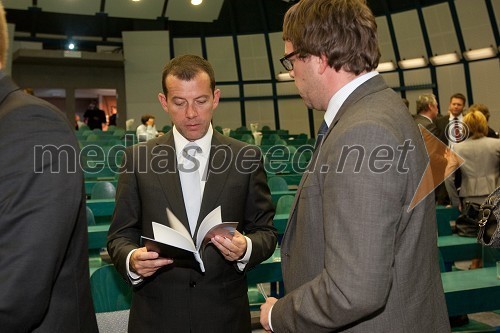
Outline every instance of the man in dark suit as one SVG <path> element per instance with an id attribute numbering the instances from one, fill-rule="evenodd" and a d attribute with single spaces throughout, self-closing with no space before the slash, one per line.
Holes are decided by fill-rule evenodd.
<path id="1" fill-rule="evenodd" d="M 96 101 L 92 101 L 89 105 L 88 109 L 85 111 L 84 116 L 84 120 L 85 122 L 91 130 L 96 129 L 101 129 L 102 131 L 103 124 L 107 123 L 106 122 L 106 116 L 105 112 L 97 107 L 97 103 Z"/>
<path id="2" fill-rule="evenodd" d="M 52 105 L 25 93 L 13 83 L 3 70 L 6 61 L 7 33 L 4 9 L 0 3 L 0 194 L 0 249 L 0 324 L 2 332 L 98 332 L 90 291 L 88 259 L 86 214 L 82 171 L 77 166 L 79 148 L 72 125 L 64 114 Z"/>
<path id="3" fill-rule="evenodd" d="M 283 32 L 285 51 L 282 63 L 292 76 L 302 98 L 309 108 L 325 111 L 324 122 L 328 127 L 320 145 L 316 147 L 309 170 L 303 175 L 283 238 L 281 248 L 282 271 L 286 293 L 282 299 L 269 298 L 261 308 L 261 322 L 264 328 L 276 332 L 382 332 L 386 333 L 413 332 L 450 332 L 446 306 L 439 268 L 434 196 L 414 199 L 428 161 L 422 137 L 400 97 L 386 85 L 382 77 L 375 71 L 379 58 L 375 18 L 363 0 L 301 0 L 285 13 Z"/>
<path id="4" fill-rule="evenodd" d="M 207 61 L 197 56 L 185 55 L 173 59 L 165 67 L 162 77 L 163 93 L 159 94 L 160 103 L 172 120 L 174 128 L 163 136 L 126 149 L 126 161 L 118 182 L 115 213 L 108 237 L 108 250 L 118 271 L 135 286 L 129 320 L 129 332 L 161 332 L 190 333 L 251 332 L 245 271 L 271 256 L 276 246 L 277 235 L 272 223 L 274 211 L 259 149 L 225 136 L 213 130 L 211 123 L 213 113 L 219 102 L 220 90 L 216 89 L 213 69 Z M 140 246 L 140 236 L 153 237 L 152 222 L 169 225 L 165 211 L 168 207 L 196 239 L 200 223 L 206 215 L 219 205 L 221 209 L 223 221 L 239 222 L 237 230 L 232 238 L 213 237 L 203 253 L 205 272 L 179 264 L 175 258 L 161 258 L 157 253 Z M 193 172 L 188 171 L 185 163 L 194 158 L 196 166 Z M 197 151 L 193 158 L 182 151 L 189 148 Z M 190 176 L 198 177 L 195 182 L 189 183 Z"/>
<path id="5" fill-rule="evenodd" d="M 466 98 L 462 93 L 456 93 L 451 96 L 448 110 L 448 114 L 441 117 L 436 120 L 436 125 L 440 134 L 441 141 L 447 145 L 460 142 L 466 139 L 467 133 L 464 129 L 464 126 L 462 125 L 464 108 L 465 108 Z"/>

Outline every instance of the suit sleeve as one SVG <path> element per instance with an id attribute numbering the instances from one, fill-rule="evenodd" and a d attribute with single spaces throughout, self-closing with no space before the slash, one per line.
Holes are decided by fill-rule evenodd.
<path id="1" fill-rule="evenodd" d="M 133 171 L 133 156 L 132 147 L 125 150 L 124 164 L 120 171 L 116 195 L 116 205 L 111 225 L 109 230 L 107 247 L 110 255 L 116 268 L 127 282 L 130 281 L 127 274 L 126 259 L 131 250 L 139 248 L 141 233 L 142 235 L 142 225 L 140 221 L 141 215 L 141 200 L 137 185 L 136 177 Z"/>
<path id="2" fill-rule="evenodd" d="M 398 158 L 395 138 L 382 126 L 375 124 L 356 125 L 343 134 L 334 145 L 326 140 L 320 153 L 327 158 L 320 161 L 328 166 L 328 171 L 322 173 L 316 172 L 311 177 L 315 177 L 317 190 L 310 190 L 309 197 L 303 197 L 304 188 L 298 201 L 311 201 L 309 208 L 317 207 L 319 213 L 310 213 L 313 216 L 321 216 L 322 221 L 297 220 L 296 223 L 322 223 L 324 232 L 324 241 L 324 258 L 323 269 L 321 273 L 308 282 L 288 293 L 273 306 L 271 321 L 275 332 L 328 332 L 335 331 L 375 314 L 383 308 L 391 289 L 395 248 L 397 244 L 397 234 L 406 193 L 407 179 L 405 173 L 397 173 Z M 370 153 L 377 147 L 389 147 L 396 154 L 391 160 L 370 164 Z M 342 155 L 342 150 L 350 147 L 362 147 L 365 154 L 360 166 L 356 151 Z M 305 218 L 309 212 L 294 212 Z M 311 251 L 307 244 L 303 244 L 303 251 Z M 312 200 L 320 200 L 322 205 L 315 205 Z M 381 152 L 379 156 L 384 156 L 386 152 Z M 311 261 L 319 259 L 311 257 Z"/>
<path id="3" fill-rule="evenodd" d="M 0 116 L 0 185 L 0 247 L 2 251 L 0 258 L 0 321 L 5 332 L 32 331 L 40 324 L 50 304 L 52 286 L 58 275 L 73 233 L 83 198 L 82 193 L 83 185 L 82 174 L 77 163 L 79 150 L 71 127 L 65 116 L 58 111 L 50 110 L 48 106 L 34 104 L 26 105 L 10 99 L 1 106 L 13 108 Z"/>
<path id="4" fill-rule="evenodd" d="M 246 201 L 244 234 L 252 240 L 252 253 L 246 268 L 250 268 L 255 266 L 270 257 L 273 253 L 276 247 L 277 241 L 277 232 L 273 224 L 273 220 L 275 211 L 267 181 L 267 177 L 262 162 L 262 157 L 259 150 L 257 150 L 257 156 L 259 160 L 255 171 L 250 174 L 248 190 Z"/>

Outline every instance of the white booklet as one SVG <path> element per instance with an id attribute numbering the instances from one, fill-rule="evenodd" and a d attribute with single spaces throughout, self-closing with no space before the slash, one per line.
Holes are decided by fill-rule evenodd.
<path id="1" fill-rule="evenodd" d="M 150 251 L 158 252 L 161 257 L 172 258 L 175 265 L 192 267 L 195 260 L 198 264 L 201 271 L 205 273 L 205 267 L 202 258 L 202 252 L 213 236 L 219 235 L 226 238 L 232 239 L 238 222 L 222 222 L 220 205 L 204 218 L 199 227 L 196 242 L 194 243 L 190 233 L 174 214 L 167 208 L 166 211 L 167 217 L 170 227 L 156 222 L 152 222 L 154 239 L 142 236 L 142 241 L 145 247 Z"/>

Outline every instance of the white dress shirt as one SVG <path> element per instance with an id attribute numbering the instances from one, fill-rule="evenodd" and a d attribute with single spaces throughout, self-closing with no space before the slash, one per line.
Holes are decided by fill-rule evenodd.
<path id="1" fill-rule="evenodd" d="M 208 162 L 210 154 L 211 144 L 213 133 L 213 128 L 211 124 L 206 134 L 200 139 L 193 141 L 195 143 L 201 148 L 201 152 L 196 154 L 196 158 L 200 164 L 198 171 L 200 174 L 200 179 L 201 183 L 200 186 L 201 194 L 202 199 L 207 178 Z M 182 164 L 184 161 L 182 154 L 184 148 L 190 141 L 183 137 L 174 125 L 172 132 L 173 132 L 175 149 L 176 150 L 177 164 Z M 244 236 L 247 242 L 247 249 L 245 255 L 237 261 L 238 268 L 243 271 L 250 258 L 252 251 L 252 242 L 250 238 Z M 130 258 L 132 254 L 137 249 L 133 249 L 128 255 L 126 261 L 126 266 L 131 282 L 135 285 L 142 282 L 142 278 L 137 274 L 130 270 Z M 178 172 L 182 172 L 180 168 Z"/>

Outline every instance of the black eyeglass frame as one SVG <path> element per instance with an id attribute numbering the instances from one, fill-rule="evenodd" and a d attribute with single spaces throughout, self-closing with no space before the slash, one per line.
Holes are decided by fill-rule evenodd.
<path id="1" fill-rule="evenodd" d="M 296 50 L 286 55 L 280 59 L 280 61 L 284 68 L 288 71 L 292 71 L 293 69 L 293 62 L 289 59 L 292 57 L 300 53 L 300 50 Z"/>

